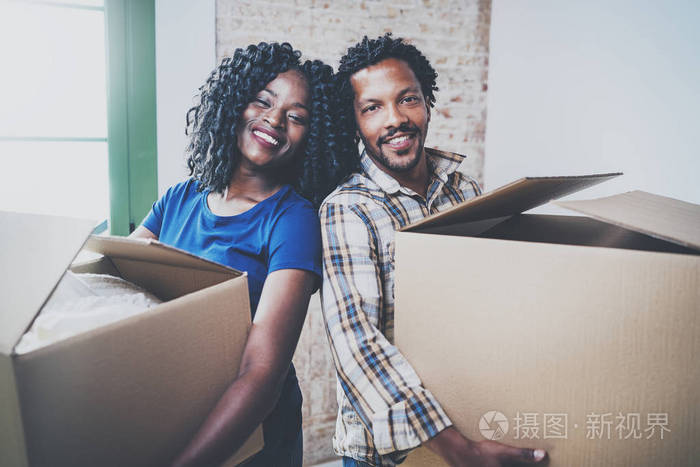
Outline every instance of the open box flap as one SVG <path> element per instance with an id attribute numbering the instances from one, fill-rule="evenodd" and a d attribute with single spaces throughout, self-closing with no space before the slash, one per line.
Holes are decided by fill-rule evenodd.
<path id="1" fill-rule="evenodd" d="M 2 250 L 2 266 L 0 270 L 0 295 L 3 301 L 0 312 L 0 352 L 8 356 L 36 315 L 96 225 L 95 221 L 90 220 L 22 213 L 0 212 L 0 243 Z"/>
<path id="2" fill-rule="evenodd" d="M 415 231 L 424 228 L 512 216 L 534 208 L 559 198 L 619 176 L 622 173 L 608 173 L 578 176 L 540 177 L 526 177 L 464 202 L 439 213 L 434 214 L 403 228 L 402 231 Z"/>
<path id="3" fill-rule="evenodd" d="M 700 250 L 700 205 L 690 203 L 641 191 L 634 191 L 607 197 L 581 201 L 560 201 L 555 203 L 560 206 L 575 211 L 597 220 L 696 250 Z"/>
<path id="4" fill-rule="evenodd" d="M 144 261 L 154 263 L 185 267 L 215 272 L 229 273 L 234 277 L 244 274 L 232 268 L 210 261 L 174 247 L 166 245 L 153 239 L 130 238 L 111 236 L 100 236 L 92 235 L 85 244 L 85 249 L 108 256 L 113 259 L 123 258 Z"/>

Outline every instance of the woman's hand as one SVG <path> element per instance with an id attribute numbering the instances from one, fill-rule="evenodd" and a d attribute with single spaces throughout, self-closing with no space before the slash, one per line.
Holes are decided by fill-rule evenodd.
<path id="1" fill-rule="evenodd" d="M 136 238 L 153 239 L 157 240 L 159 238 L 149 230 L 142 225 L 140 225 L 128 236 L 131 238 Z"/>
<path id="2" fill-rule="evenodd" d="M 187 447 L 173 462 L 173 466 L 202 465 L 217 465 L 222 463 L 235 452 L 273 409 L 280 395 L 304 321 L 310 297 L 315 289 L 317 278 L 312 272 L 293 269 L 273 271 L 266 278 L 261 297 L 245 348 L 238 376 L 225 392 Z"/>

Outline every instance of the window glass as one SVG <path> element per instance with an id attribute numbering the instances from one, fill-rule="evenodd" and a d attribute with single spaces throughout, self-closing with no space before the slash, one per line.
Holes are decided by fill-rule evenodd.
<path id="1" fill-rule="evenodd" d="M 104 12 L 100 10 L 50 6 L 39 3 L 3 2 L 0 7 L 0 47 L 2 51 L 3 71 L 0 75 L 0 100 L 5 109 L 0 115 L 0 136 L 22 137 L 27 136 L 90 137 L 106 137 L 106 100 Z"/>
<path id="2" fill-rule="evenodd" d="M 50 2 L 46 1 L 0 2 L 0 53 L 4 69 L 0 75 L 0 161 L 4 173 L 3 182 L 0 186 L 0 209 L 87 218 L 101 221 L 109 217 L 109 174 L 108 169 L 104 14 L 102 1 Z"/>
<path id="3" fill-rule="evenodd" d="M 104 221 L 109 215 L 109 190 L 107 142 L 52 142 L 0 141 L 0 166 L 4 171 L 3 181 L 0 185 L 0 210 L 8 210 L 93 219 L 97 221 Z"/>
<path id="4" fill-rule="evenodd" d="M 32 3 L 46 4 L 50 4 L 62 6 L 71 6 L 98 7 L 102 8 L 104 5 L 104 0 L 23 0 Z"/>

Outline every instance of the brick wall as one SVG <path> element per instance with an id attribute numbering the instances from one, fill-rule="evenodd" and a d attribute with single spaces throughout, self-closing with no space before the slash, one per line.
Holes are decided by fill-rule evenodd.
<path id="1" fill-rule="evenodd" d="M 306 58 L 322 60 L 336 68 L 341 55 L 366 34 L 372 39 L 390 30 L 395 36 L 407 38 L 426 55 L 439 73 L 436 104 L 426 145 L 469 155 L 463 170 L 482 182 L 483 168 L 491 0 L 416 0 L 390 1 L 368 0 L 217 0 L 216 37 L 218 59 L 230 55 L 235 48 L 262 41 L 287 41 L 304 53 Z M 332 457 L 331 439 L 337 407 L 335 400 L 335 378 L 323 326 L 317 295 L 315 294 L 294 360 L 305 399 L 304 413 L 305 463 L 312 463 Z"/>

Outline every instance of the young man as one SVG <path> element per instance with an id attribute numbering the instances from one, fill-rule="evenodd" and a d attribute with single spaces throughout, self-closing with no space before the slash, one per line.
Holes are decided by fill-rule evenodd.
<path id="1" fill-rule="evenodd" d="M 422 384 L 417 374 L 393 344 L 394 294 L 393 240 L 396 229 L 480 194 L 478 183 L 456 170 L 465 157 L 424 147 L 434 97 L 436 73 L 427 60 L 414 46 L 386 35 L 375 40 L 366 37 L 341 59 L 338 76 L 343 108 L 365 148 L 360 158 L 361 170 L 340 186 L 325 200 L 320 211 L 324 249 L 323 310 L 333 358 L 337 370 L 339 411 L 333 443 L 335 451 L 344 457 L 344 466 L 393 465 L 403 460 L 410 450 L 424 444 L 452 465 L 492 466 L 516 462 L 534 463 L 545 457 L 545 451 L 516 448 L 490 441 L 470 441 L 456 430 L 436 399 Z"/>

